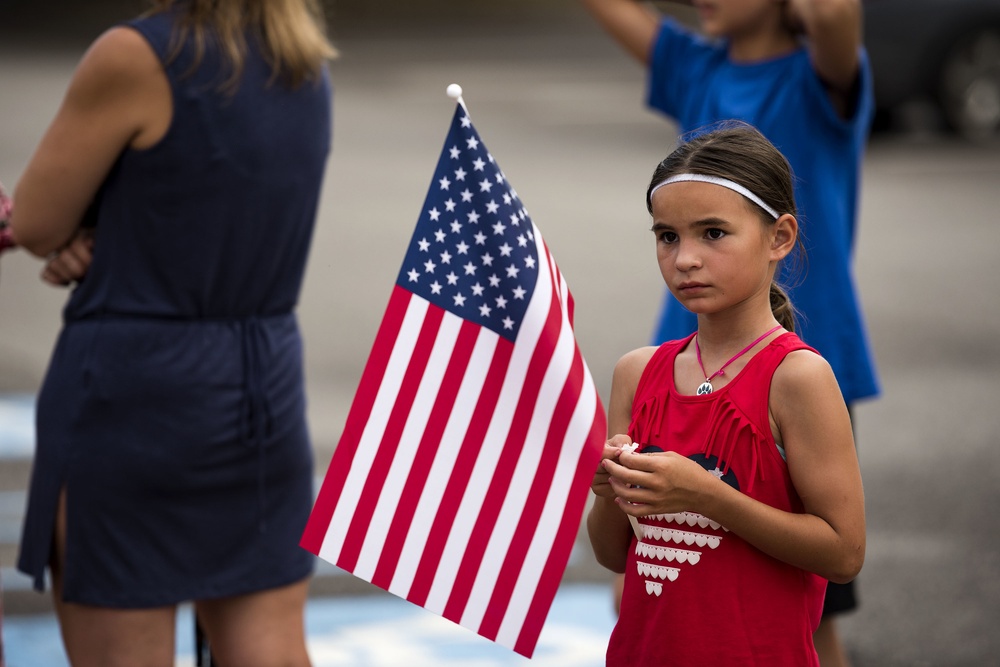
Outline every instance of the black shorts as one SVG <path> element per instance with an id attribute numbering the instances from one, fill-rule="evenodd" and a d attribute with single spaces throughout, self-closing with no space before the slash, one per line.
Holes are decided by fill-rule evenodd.
<path id="1" fill-rule="evenodd" d="M 857 603 L 855 593 L 854 583 L 853 581 L 846 584 L 828 583 L 822 615 L 823 619 L 824 618 L 852 611 L 857 607 Z"/>

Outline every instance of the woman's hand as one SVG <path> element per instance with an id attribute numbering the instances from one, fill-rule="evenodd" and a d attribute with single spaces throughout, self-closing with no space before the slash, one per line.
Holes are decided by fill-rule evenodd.
<path id="1" fill-rule="evenodd" d="M 44 281 L 54 286 L 68 286 L 83 279 L 87 272 L 91 263 L 94 241 L 94 231 L 88 228 L 79 230 L 69 243 L 49 258 L 42 272 L 41 277 Z"/>

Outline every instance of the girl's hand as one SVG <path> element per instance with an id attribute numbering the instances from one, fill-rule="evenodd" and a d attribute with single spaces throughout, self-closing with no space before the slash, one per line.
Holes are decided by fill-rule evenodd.
<path id="1" fill-rule="evenodd" d="M 73 283 L 82 280 L 91 265 L 94 240 L 94 233 L 92 229 L 80 229 L 69 243 L 53 255 L 47 262 L 41 274 L 43 280 L 54 286 L 67 286 Z"/>
<path id="2" fill-rule="evenodd" d="M 674 452 L 657 452 L 641 454 L 624 451 L 614 460 L 606 460 L 601 463 L 610 475 L 608 482 L 622 511 L 632 516 L 642 516 L 689 511 L 698 512 L 702 501 L 712 492 L 714 484 L 724 484 L 699 464 Z"/>
<path id="3" fill-rule="evenodd" d="M 604 460 L 617 461 L 622 451 L 622 447 L 633 443 L 631 439 L 628 435 L 618 434 L 607 440 L 603 450 L 602 459 L 594 476 L 592 483 L 592 490 L 596 496 L 607 498 L 614 498 L 616 494 L 609 482 L 610 475 L 604 466 Z"/>

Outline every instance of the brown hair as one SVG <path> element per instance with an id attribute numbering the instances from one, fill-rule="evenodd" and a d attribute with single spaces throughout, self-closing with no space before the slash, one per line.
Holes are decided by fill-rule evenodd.
<path id="1" fill-rule="evenodd" d="M 646 194 L 647 210 L 652 213 L 651 195 L 653 188 L 669 177 L 683 173 L 692 173 L 728 179 L 748 189 L 780 215 L 787 214 L 797 215 L 791 168 L 785 156 L 753 126 L 739 121 L 728 121 L 716 125 L 709 131 L 698 134 L 683 143 L 656 167 Z M 772 312 L 779 323 L 790 332 L 795 330 L 796 311 L 783 287 L 775 279 L 770 285 L 770 300 Z M 768 212 L 745 197 L 746 205 L 756 212 L 764 224 L 771 225 L 776 221 Z M 805 252 L 800 239 L 796 243 L 796 259 L 804 260 Z"/>
<path id="2" fill-rule="evenodd" d="M 179 18 L 174 37 L 176 54 L 189 37 L 193 38 L 196 51 L 194 68 L 201 63 L 209 33 L 217 39 L 223 59 L 230 68 L 229 75 L 220 88 L 231 93 L 238 86 L 246 55 L 248 33 L 258 38 L 273 72 L 272 81 L 281 78 L 294 88 L 306 81 L 318 81 L 325 60 L 336 57 L 336 51 L 328 39 L 319 0 L 154 0 L 154 11 L 177 10 Z"/>

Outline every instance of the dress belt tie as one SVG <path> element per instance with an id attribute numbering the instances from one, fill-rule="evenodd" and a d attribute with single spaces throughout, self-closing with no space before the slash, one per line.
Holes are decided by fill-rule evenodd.
<path id="1" fill-rule="evenodd" d="M 265 389 L 262 346 L 266 344 L 263 328 L 259 319 L 254 316 L 237 322 L 240 330 L 243 364 L 244 413 L 242 421 L 243 440 L 248 447 L 256 448 L 258 461 L 258 531 L 266 532 L 265 510 L 266 496 L 265 476 L 266 472 L 265 445 L 272 426 L 270 410 Z"/>

